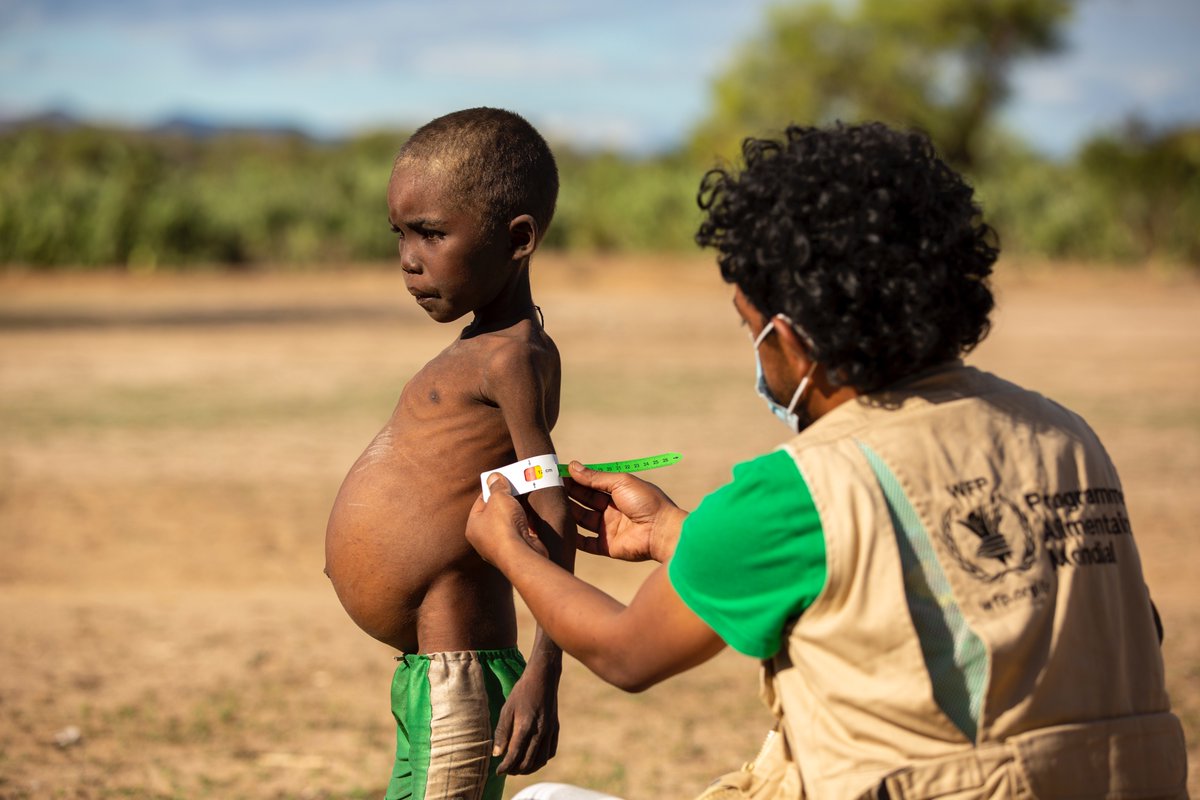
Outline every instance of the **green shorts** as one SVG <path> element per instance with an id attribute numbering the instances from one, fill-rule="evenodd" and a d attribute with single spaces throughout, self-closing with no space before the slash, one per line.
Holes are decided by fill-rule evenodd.
<path id="1" fill-rule="evenodd" d="M 495 767 L 499 760 L 491 757 L 493 732 L 503 703 L 526 665 L 517 648 L 498 650 L 468 651 L 399 656 L 391 688 L 392 711 L 397 723 L 396 761 L 386 795 L 386 800 L 501 800 L 505 776 L 496 776 Z"/>

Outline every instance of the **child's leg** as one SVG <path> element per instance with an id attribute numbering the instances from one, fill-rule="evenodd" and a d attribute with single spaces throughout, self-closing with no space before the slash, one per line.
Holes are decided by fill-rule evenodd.
<path id="1" fill-rule="evenodd" d="M 515 648 L 498 650 L 478 651 L 477 655 L 483 668 L 485 684 L 489 705 L 489 757 L 492 744 L 491 737 L 498 722 L 500 711 L 513 687 L 522 674 L 526 664 L 520 652 Z M 488 780 L 481 800 L 501 800 L 505 782 L 505 776 L 496 774 L 495 769 L 499 762 L 500 758 L 489 758 Z"/>
<path id="2" fill-rule="evenodd" d="M 393 711 L 398 723 L 396 764 L 386 800 L 501 800 L 505 778 L 495 775 L 495 759 L 491 758 L 492 734 L 502 705 L 525 664 L 518 651 L 514 650 L 439 653 L 404 656 L 393 681 Z"/>

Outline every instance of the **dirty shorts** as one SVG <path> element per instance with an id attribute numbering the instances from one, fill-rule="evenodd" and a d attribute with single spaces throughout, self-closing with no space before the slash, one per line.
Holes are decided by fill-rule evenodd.
<path id="1" fill-rule="evenodd" d="M 503 704 L 526 664 L 518 649 L 508 649 L 400 655 L 391 688 L 392 711 L 397 723 L 396 759 L 385 800 L 501 800 L 505 778 L 494 772 L 499 759 L 491 758 L 493 732 Z"/>

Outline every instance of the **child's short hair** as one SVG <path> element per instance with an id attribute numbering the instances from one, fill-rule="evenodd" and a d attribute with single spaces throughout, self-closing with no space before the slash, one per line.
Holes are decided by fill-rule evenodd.
<path id="1" fill-rule="evenodd" d="M 780 140 L 747 138 L 743 144 L 744 170 L 714 169 L 705 175 L 697 200 L 707 215 L 696 236 L 698 244 L 716 248 L 723 279 L 738 286 L 760 313 L 785 313 L 811 337 L 815 360 L 825 365 L 831 380 L 869 393 L 971 349 L 987 334 L 993 297 L 987 281 L 998 253 L 993 230 L 983 222 L 971 187 L 937 156 L 926 135 L 870 124 L 821 128 L 788 126 Z"/>
<path id="2" fill-rule="evenodd" d="M 529 122 L 516 113 L 500 109 L 480 107 L 457 111 L 435 119 L 416 130 L 399 151 L 394 165 L 437 162 L 455 195 L 475 200 L 488 226 L 503 225 L 522 213 L 530 214 L 538 224 L 540 236 L 544 237 L 554 213 L 558 189 L 558 173 L 553 155 L 545 140 Z"/>

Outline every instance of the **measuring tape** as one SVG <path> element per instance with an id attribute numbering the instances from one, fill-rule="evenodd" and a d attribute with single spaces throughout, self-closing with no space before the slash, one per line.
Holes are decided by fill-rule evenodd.
<path id="1" fill-rule="evenodd" d="M 616 473 L 625 472 L 638 472 L 672 465 L 680 461 L 682 457 L 679 453 L 670 452 L 638 459 L 583 465 L 587 468 L 595 471 Z M 562 477 L 569 477 L 569 466 L 560 464 L 558 468 Z"/>
<path id="2" fill-rule="evenodd" d="M 483 498 L 486 502 L 491 494 L 486 480 L 490 475 L 498 473 L 504 476 L 513 487 L 515 495 L 525 494 L 536 490 L 553 486 L 563 486 L 563 477 L 569 477 L 568 465 L 559 464 L 556 454 L 547 454 L 518 461 L 500 468 L 480 473 Z M 584 465 L 589 469 L 602 472 L 614 473 L 643 471 L 673 465 L 683 458 L 679 453 L 665 453 L 644 458 Z"/>

